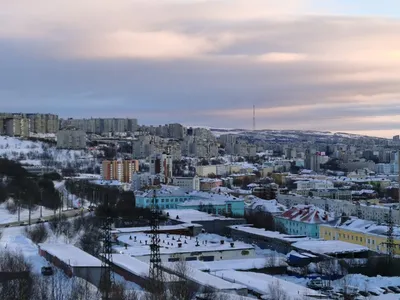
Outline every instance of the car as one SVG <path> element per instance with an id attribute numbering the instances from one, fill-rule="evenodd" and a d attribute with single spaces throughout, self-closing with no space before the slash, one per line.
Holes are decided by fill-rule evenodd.
<path id="1" fill-rule="evenodd" d="M 10 224 L 7 224 L 3 227 L 7 228 L 10 227 Z"/>
<path id="2" fill-rule="evenodd" d="M 26 226 L 28 224 L 26 222 L 22 222 L 18 225 L 22 226 Z"/>
<path id="3" fill-rule="evenodd" d="M 35 222 L 38 223 L 42 223 L 45 221 L 41 218 L 40 218 Z"/>
<path id="4" fill-rule="evenodd" d="M 41 268 L 41 274 L 45 276 L 50 276 L 54 274 L 53 268 L 50 266 L 45 266 Z"/>

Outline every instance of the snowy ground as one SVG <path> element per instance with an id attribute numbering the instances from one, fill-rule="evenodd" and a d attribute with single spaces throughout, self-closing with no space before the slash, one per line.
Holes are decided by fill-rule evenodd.
<path id="1" fill-rule="evenodd" d="M 379 292 L 379 287 L 400 286 L 400 277 L 385 277 L 381 276 L 373 277 L 369 277 L 359 274 L 349 274 L 342 279 L 333 281 L 332 284 L 335 290 L 338 290 L 344 286 L 350 286 L 357 287 L 361 291 L 366 291 L 371 290 Z M 283 275 L 275 276 L 275 277 L 301 285 L 305 287 L 310 280 L 306 278 L 298 278 L 294 276 Z M 382 295 L 375 297 L 369 299 L 393 299 L 400 300 L 400 294 L 394 294 L 392 295 Z"/>
<path id="2" fill-rule="evenodd" d="M 78 162 L 84 165 L 94 165 L 95 162 L 90 152 L 83 150 L 70 150 L 58 149 L 41 142 L 36 142 L 15 138 L 14 137 L 0 136 L 0 157 L 4 157 L 13 160 L 17 160 L 23 163 L 34 165 L 36 166 L 41 165 L 43 154 L 45 154 L 52 161 L 59 163 L 60 166 L 65 167 L 69 164 L 74 164 Z"/>
<path id="3" fill-rule="evenodd" d="M 24 256 L 27 261 L 31 264 L 33 268 L 33 272 L 39 274 L 42 267 L 48 265 L 47 261 L 39 255 L 38 251 L 38 247 L 29 239 L 24 235 L 24 227 L 13 227 L 11 228 L 6 228 L 2 230 L 2 236 L 0 242 L 1 247 L 9 250 L 14 251 L 21 252 Z"/>
<path id="4" fill-rule="evenodd" d="M 12 214 L 8 211 L 6 207 L 6 203 L 2 203 L 1 205 L 0 203 L 0 224 L 4 224 L 16 222 L 18 221 L 18 211 L 14 214 Z M 27 209 L 22 209 L 21 207 L 20 216 L 20 221 L 28 221 L 29 217 L 29 210 Z M 31 210 L 31 219 L 36 219 L 40 217 L 40 208 L 41 207 L 37 206 Z M 42 215 L 43 217 L 50 216 L 54 214 L 54 210 L 51 210 L 47 208 L 43 207 L 42 210 Z"/>

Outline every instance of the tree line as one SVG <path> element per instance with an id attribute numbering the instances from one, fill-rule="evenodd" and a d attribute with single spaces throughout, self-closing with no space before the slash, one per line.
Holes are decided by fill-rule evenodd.
<path id="1" fill-rule="evenodd" d="M 54 210 L 60 206 L 60 196 L 54 186 L 53 180 L 59 180 L 61 179 L 60 175 L 56 173 L 39 176 L 30 173 L 17 162 L 2 158 L 0 161 L 0 204 L 11 198 L 17 201 L 22 206 L 27 207 L 37 205 L 41 205 Z"/>

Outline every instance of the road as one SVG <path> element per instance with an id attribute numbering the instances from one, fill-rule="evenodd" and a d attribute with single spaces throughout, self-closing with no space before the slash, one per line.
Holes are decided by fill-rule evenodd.
<path id="1" fill-rule="evenodd" d="M 68 218 L 70 218 L 78 216 L 79 214 L 88 212 L 88 209 L 83 209 L 83 213 L 81 209 L 71 209 L 69 210 L 65 210 L 60 213 L 64 215 Z M 28 226 L 28 219 L 21 219 L 21 221 L 19 222 L 12 222 L 8 223 L 0 224 L 0 228 L 13 227 L 17 227 L 22 225 L 19 224 L 23 223 L 27 223 L 23 226 Z M 46 216 L 41 218 L 42 220 L 47 221 L 53 218 L 55 214 L 48 216 Z M 36 224 L 37 222 L 40 218 L 31 218 L 31 224 Z M 59 216 L 60 212 L 59 213 L 59 209 L 56 213 L 57 216 Z"/>

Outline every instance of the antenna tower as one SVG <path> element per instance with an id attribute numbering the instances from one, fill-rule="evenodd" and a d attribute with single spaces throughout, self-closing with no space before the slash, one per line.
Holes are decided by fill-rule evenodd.
<path id="1" fill-rule="evenodd" d="M 253 105 L 253 128 L 252 128 L 254 132 L 256 129 L 256 116 L 255 105 Z"/>
<path id="2" fill-rule="evenodd" d="M 162 284 L 163 282 L 161 266 L 160 246 L 159 231 L 159 211 L 157 201 L 156 191 L 154 188 L 153 192 L 153 196 L 151 208 L 151 218 L 150 222 L 151 232 L 150 256 L 149 275 L 151 282 L 152 287 L 151 288 L 154 292 L 154 294 L 159 295 L 162 291 L 163 287 Z"/>
<path id="3" fill-rule="evenodd" d="M 101 299 L 107 300 L 111 299 L 112 292 L 114 285 L 114 277 L 113 273 L 111 269 L 112 261 L 112 240 L 111 231 L 112 219 L 110 215 L 110 209 L 108 201 L 108 196 L 106 193 L 104 202 L 105 206 L 106 217 L 103 220 L 103 227 L 102 225 L 103 232 L 103 242 L 102 249 L 103 257 L 101 269 L 101 274 L 100 289 L 102 293 L 103 298 Z"/>
<path id="4" fill-rule="evenodd" d="M 388 263 L 390 264 L 393 260 L 394 254 L 394 235 L 393 237 L 394 229 L 394 225 L 392 213 L 392 208 L 390 207 L 387 219 L 387 224 L 388 228 L 387 233 L 387 240 L 385 244 L 386 244 L 387 254 Z"/>

